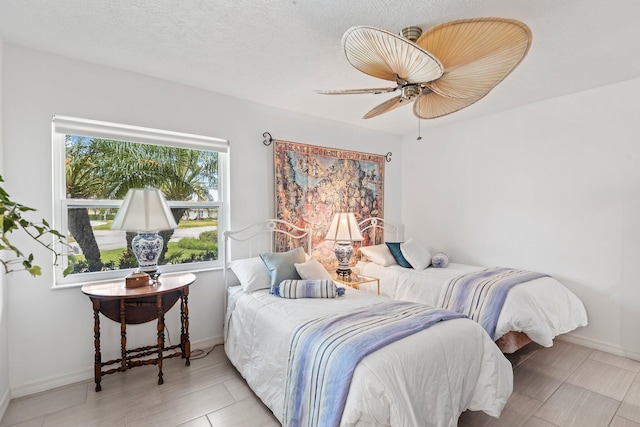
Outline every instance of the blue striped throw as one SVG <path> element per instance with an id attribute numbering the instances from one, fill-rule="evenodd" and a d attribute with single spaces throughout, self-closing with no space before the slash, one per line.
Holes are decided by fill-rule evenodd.
<path id="1" fill-rule="evenodd" d="M 493 340 L 499 316 L 510 289 L 519 284 L 546 276 L 545 274 L 515 269 L 498 267 L 465 274 L 452 279 L 449 283 L 445 284 L 440 296 L 439 306 L 460 313 L 481 324 Z"/>
<path id="2" fill-rule="evenodd" d="M 340 424 L 354 370 L 359 362 L 367 355 L 389 344 L 425 329 L 440 321 L 463 317 L 457 313 L 416 303 L 401 301 L 389 301 L 366 307 L 344 315 L 323 317 L 311 320 L 302 325 L 295 331 L 291 340 L 285 394 L 284 427 L 332 427 Z"/>

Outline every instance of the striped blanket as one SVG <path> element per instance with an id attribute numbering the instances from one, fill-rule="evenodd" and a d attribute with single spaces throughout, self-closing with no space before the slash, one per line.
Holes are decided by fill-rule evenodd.
<path id="1" fill-rule="evenodd" d="M 317 318 L 303 324 L 294 333 L 291 341 L 285 393 L 284 427 L 310 426 L 328 427 L 339 425 L 345 405 L 354 369 L 365 356 L 393 342 L 425 329 L 440 321 L 463 317 L 457 313 L 416 303 L 400 301 L 389 301 L 370 306 L 345 315 Z"/>
<path id="2" fill-rule="evenodd" d="M 492 268 L 458 276 L 445 283 L 441 292 L 438 306 L 463 314 L 482 325 L 493 340 L 499 316 L 510 289 L 519 284 L 546 276 L 545 274 L 509 268 Z"/>

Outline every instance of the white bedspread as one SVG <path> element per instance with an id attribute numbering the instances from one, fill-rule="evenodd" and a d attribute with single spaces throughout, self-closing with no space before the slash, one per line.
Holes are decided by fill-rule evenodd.
<path id="1" fill-rule="evenodd" d="M 547 276 L 516 286 L 509 292 L 498 321 L 495 337 L 497 339 L 511 331 L 526 333 L 531 340 L 545 347 L 552 347 L 554 336 L 572 331 L 578 327 L 587 325 L 587 315 L 582 301 L 557 280 Z M 445 268 L 430 268 L 419 270 L 404 268 L 397 265 L 385 267 L 369 262 L 360 262 L 357 266 L 362 274 L 380 278 L 380 293 L 394 299 L 420 302 L 437 307 L 440 293 L 444 283 L 459 275 L 469 272 L 484 269 L 480 267 L 451 263 Z M 374 291 L 363 286 L 363 290 Z"/>
<path id="2" fill-rule="evenodd" d="M 459 415 L 466 409 L 481 410 L 498 417 L 512 390 L 512 367 L 478 324 L 467 319 L 456 319 L 439 323 L 426 330 L 398 341 L 365 357 L 355 370 L 341 423 L 342 426 L 456 426 Z M 290 337 L 299 323 L 323 315 L 349 312 L 360 306 L 374 304 L 381 297 L 347 288 L 345 297 L 333 299 L 281 299 L 268 294 L 267 290 L 245 293 L 238 288 L 230 288 L 225 350 L 229 358 L 256 394 L 272 411 L 279 420 L 283 420 L 286 373 Z"/>

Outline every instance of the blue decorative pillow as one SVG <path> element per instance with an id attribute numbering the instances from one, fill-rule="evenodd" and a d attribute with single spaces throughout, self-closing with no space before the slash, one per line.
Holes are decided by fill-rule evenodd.
<path id="1" fill-rule="evenodd" d="M 289 279 L 299 279 L 301 278 L 295 267 L 295 263 L 305 263 L 305 251 L 301 248 L 297 248 L 286 252 L 278 253 L 268 253 L 260 254 L 260 256 L 269 271 L 271 278 L 271 286 L 277 285 L 284 280 Z"/>
<path id="2" fill-rule="evenodd" d="M 333 280 L 285 280 L 280 283 L 271 287 L 271 294 L 284 298 L 294 299 L 299 298 L 333 298 L 344 295 L 344 288 L 337 288 Z"/>
<path id="3" fill-rule="evenodd" d="M 434 267 L 439 268 L 443 268 L 447 266 L 449 262 L 449 259 L 447 254 L 442 252 L 439 252 L 434 255 L 431 262 L 433 266 Z"/>
<path id="4" fill-rule="evenodd" d="M 401 248 L 401 242 L 386 242 L 386 244 L 397 263 L 401 266 L 405 268 L 412 268 L 411 264 L 408 262 L 402 253 Z"/>

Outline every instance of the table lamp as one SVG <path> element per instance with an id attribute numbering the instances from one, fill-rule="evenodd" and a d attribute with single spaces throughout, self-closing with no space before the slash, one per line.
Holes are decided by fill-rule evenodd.
<path id="1" fill-rule="evenodd" d="M 153 276 L 157 273 L 158 266 L 157 262 L 164 245 L 164 241 L 157 231 L 177 228 L 177 224 L 169 207 L 161 191 L 154 188 L 146 188 L 144 189 L 130 189 L 126 195 L 124 200 L 113 221 L 111 229 L 128 231 L 139 233 L 132 239 L 132 250 L 138 262 L 138 270 Z"/>
<path id="2" fill-rule="evenodd" d="M 337 241 L 334 249 L 336 257 L 338 261 L 338 267 L 336 271 L 337 275 L 345 278 L 350 276 L 351 272 L 349 264 L 353 251 L 351 244 L 352 241 L 362 241 L 363 239 L 354 214 L 350 212 L 348 213 L 336 213 L 330 225 L 325 240 Z"/>

